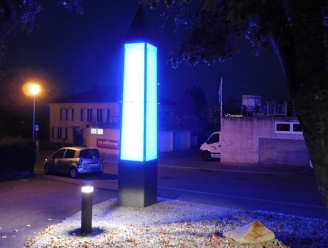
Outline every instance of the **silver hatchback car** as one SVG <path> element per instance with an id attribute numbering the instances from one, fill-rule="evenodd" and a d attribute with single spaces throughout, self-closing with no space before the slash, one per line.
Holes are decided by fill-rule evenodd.
<path id="1" fill-rule="evenodd" d="M 47 175 L 55 173 L 68 174 L 72 178 L 76 178 L 79 174 L 94 173 L 101 175 L 104 169 L 103 160 L 100 154 L 98 149 L 85 147 L 63 147 L 55 152 L 50 158 L 45 159 L 44 168 L 45 174 Z"/>

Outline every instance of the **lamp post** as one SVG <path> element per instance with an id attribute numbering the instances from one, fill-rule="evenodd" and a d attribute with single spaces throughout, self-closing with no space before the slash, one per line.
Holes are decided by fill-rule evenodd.
<path id="1" fill-rule="evenodd" d="M 84 182 L 82 186 L 82 198 L 81 217 L 81 232 L 85 234 L 89 234 L 92 230 L 92 205 L 93 199 L 94 183 L 92 182 Z"/>
<path id="2" fill-rule="evenodd" d="M 36 140 L 36 126 L 35 122 L 36 116 L 36 96 L 40 91 L 41 86 L 37 84 L 29 84 L 29 91 L 33 96 L 33 115 L 32 138 L 34 140 Z"/>

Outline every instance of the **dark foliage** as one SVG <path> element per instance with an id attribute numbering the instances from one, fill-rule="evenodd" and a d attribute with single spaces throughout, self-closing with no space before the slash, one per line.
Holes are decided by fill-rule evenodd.
<path id="1" fill-rule="evenodd" d="M 2 138 L 0 141 L 0 155 L 1 159 L 0 174 L 0 179 L 11 174 L 15 174 L 27 171 L 33 174 L 35 164 L 36 160 L 36 142 L 29 140 L 25 140 L 18 138 Z"/>
<path id="2" fill-rule="evenodd" d="M 328 116 L 327 112 L 328 106 L 328 65 L 327 61 L 328 55 L 328 2 L 324 0 L 309 1 L 305 0 L 292 0 L 288 1 L 282 0 L 273 1 L 261 0 L 207 0 L 197 1 L 173 0 L 169 1 L 151 0 L 144 0 L 145 3 L 150 4 L 151 8 L 155 8 L 161 3 L 166 4 L 166 11 L 161 15 L 167 18 L 170 14 L 175 20 L 178 27 L 185 26 L 188 33 L 186 40 L 182 43 L 172 59 L 172 64 L 175 68 L 179 63 L 186 62 L 193 66 L 201 60 L 210 65 L 214 63 L 230 59 L 233 53 L 238 50 L 236 41 L 242 38 L 248 39 L 254 48 L 255 55 L 270 49 L 276 53 L 280 60 L 294 105 L 300 122 L 303 127 L 303 134 L 314 164 L 320 192 L 328 210 Z"/>

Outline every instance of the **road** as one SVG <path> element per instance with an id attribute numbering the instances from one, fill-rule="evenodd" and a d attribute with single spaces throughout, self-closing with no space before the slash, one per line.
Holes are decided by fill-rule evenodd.
<path id="1" fill-rule="evenodd" d="M 277 166 L 227 165 L 221 164 L 217 161 L 202 161 L 196 152 L 189 151 L 160 154 L 158 176 L 158 197 L 163 198 L 187 201 L 238 209 L 270 211 L 298 215 L 306 217 L 328 219 L 319 194 L 313 173 L 306 168 Z M 105 172 L 101 177 L 85 176 L 78 179 L 72 179 L 65 176 L 44 176 L 42 168 L 42 161 L 46 153 L 40 153 L 35 170 L 37 176 L 33 178 L 24 178 L 0 182 L 2 189 L 0 195 L 1 199 L 0 206 L 0 238 L 0 247 L 23 247 L 25 241 L 43 230 L 49 225 L 57 223 L 79 211 L 81 206 L 81 186 L 83 181 L 93 181 L 95 185 L 94 204 L 117 196 L 118 161 L 116 156 L 105 156 Z"/>

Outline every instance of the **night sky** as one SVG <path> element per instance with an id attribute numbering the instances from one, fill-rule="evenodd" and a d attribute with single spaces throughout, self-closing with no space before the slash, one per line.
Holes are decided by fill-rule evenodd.
<path id="1" fill-rule="evenodd" d="M 31 101 L 22 92 L 21 88 L 24 83 L 31 80 L 39 80 L 48 91 L 39 101 L 47 102 L 59 97 L 65 96 L 90 89 L 96 85 L 100 87 L 107 84 L 122 85 L 123 46 L 125 37 L 139 6 L 137 0 L 112 1 L 104 0 L 84 0 L 84 15 L 71 13 L 62 7 L 57 7 L 54 1 L 41 1 L 44 9 L 36 21 L 36 29 L 30 34 L 20 33 L 12 37 L 8 45 L 7 59 L 1 84 L 1 104 L 24 104 Z M 201 63 L 194 67 L 183 64 L 177 69 L 173 69 L 168 60 L 170 53 L 179 42 L 183 40 L 183 34 L 175 34 L 172 22 L 162 31 L 158 30 L 162 22 L 159 16 L 160 12 L 151 10 L 147 7 L 145 11 L 146 25 L 152 36 L 152 43 L 158 47 L 159 57 L 158 61 L 159 91 L 160 95 L 171 100 L 178 101 L 187 87 L 201 86 L 205 93 L 209 104 L 213 105 L 217 104 L 220 78 L 223 77 L 223 104 L 229 99 L 236 99 L 241 104 L 241 95 L 260 95 L 264 101 L 269 100 L 290 100 L 283 74 L 277 58 L 274 54 L 255 57 L 251 55 L 248 45 L 242 44 L 242 52 L 234 56 L 232 60 L 210 67 Z"/>

